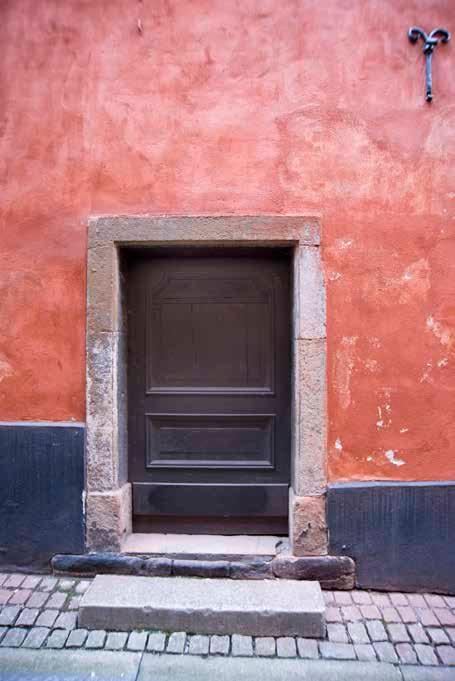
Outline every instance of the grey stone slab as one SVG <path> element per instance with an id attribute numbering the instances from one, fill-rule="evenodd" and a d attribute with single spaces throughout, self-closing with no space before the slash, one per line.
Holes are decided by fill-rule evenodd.
<path id="1" fill-rule="evenodd" d="M 387 641 L 388 639 L 387 633 L 382 622 L 377 620 L 371 620 L 366 622 L 366 626 L 369 635 L 372 641 Z"/>
<path id="2" fill-rule="evenodd" d="M 35 627 L 30 629 L 24 642 L 22 647 L 35 649 L 39 649 L 43 644 L 50 632 L 49 628 L 41 627 Z"/>
<path id="3" fill-rule="evenodd" d="M 370 642 L 368 634 L 364 624 L 361 622 L 352 622 L 347 625 L 350 638 L 354 644 L 367 644 Z"/>
<path id="4" fill-rule="evenodd" d="M 418 664 L 417 656 L 412 645 L 409 643 L 398 643 L 395 647 L 397 653 L 399 657 L 401 663 L 406 664 Z"/>
<path id="5" fill-rule="evenodd" d="M 126 644 L 128 637 L 128 632 L 110 632 L 107 637 L 105 645 L 105 650 L 123 650 Z"/>
<path id="6" fill-rule="evenodd" d="M 221 579 L 166 578 L 98 575 L 82 598 L 79 614 L 79 626 L 91 629 L 129 630 L 138 629 L 157 629 L 171 631 L 190 631 L 200 634 L 225 634 L 236 633 L 262 636 L 277 635 L 298 635 L 308 637 L 321 637 L 325 634 L 324 602 L 319 584 L 314 582 L 279 580 L 248 581 Z"/>
<path id="7" fill-rule="evenodd" d="M 149 635 L 145 632 L 132 632 L 129 636 L 127 645 L 127 649 L 133 651 L 144 651 L 147 641 L 147 637 Z"/>
<path id="8" fill-rule="evenodd" d="M 207 655 L 209 651 L 209 644 L 210 640 L 208 636 L 204 635 L 195 635 L 190 637 L 188 651 L 189 654 L 196 655 Z"/>
<path id="9" fill-rule="evenodd" d="M 281 637 L 276 640 L 276 653 L 278 657 L 283 658 L 293 658 L 297 656 L 296 640 L 291 637 Z"/>
<path id="10" fill-rule="evenodd" d="M 354 649 L 357 656 L 358 660 L 363 661 L 376 661 L 377 657 L 373 645 L 369 644 L 354 644 Z"/>
<path id="11" fill-rule="evenodd" d="M 251 636 L 239 635 L 234 635 L 231 637 L 232 655 L 235 656 L 253 656 L 253 640 Z"/>
<path id="12" fill-rule="evenodd" d="M 420 643 L 424 644 L 429 642 L 429 639 L 425 630 L 423 626 L 419 623 L 417 624 L 412 624 L 408 626 L 408 630 L 410 633 L 412 638 L 415 643 Z"/>
<path id="13" fill-rule="evenodd" d="M 318 659 L 319 657 L 318 642 L 313 639 L 297 638 L 297 643 L 298 653 L 301 658 L 308 659 Z"/>
<path id="14" fill-rule="evenodd" d="M 33 626 L 39 614 L 39 610 L 35 609 L 25 608 L 20 614 L 17 620 L 17 626 Z"/>
<path id="15" fill-rule="evenodd" d="M 59 650 L 43 649 L 39 651 L 22 648 L 13 650 L 9 649 L 0 650 L 1 681 L 119 681 L 136 681 L 140 660 L 140 653 L 77 650 L 69 649 Z"/>
<path id="16" fill-rule="evenodd" d="M 230 647 L 230 637 L 226 635 L 213 635 L 210 639 L 210 654 L 217 655 L 228 655 Z"/>
<path id="17" fill-rule="evenodd" d="M 59 613 L 57 610 L 44 610 L 39 616 L 36 622 L 36 626 L 53 627 Z"/>
<path id="18" fill-rule="evenodd" d="M 166 633 L 162 632 L 154 632 L 149 635 L 147 646 L 147 650 L 151 652 L 162 652 L 165 650 L 166 640 Z"/>
<path id="19" fill-rule="evenodd" d="M 169 637 L 167 645 L 167 652 L 173 654 L 180 654 L 184 652 L 186 640 L 186 632 L 173 632 Z"/>
<path id="20" fill-rule="evenodd" d="M 405 626 L 402 624 L 395 623 L 397 624 L 388 624 L 387 629 L 389 633 L 390 640 L 394 643 L 401 643 L 410 641 L 410 637 Z"/>
<path id="21" fill-rule="evenodd" d="M 394 663 L 398 662 L 398 657 L 393 646 L 390 642 L 377 642 L 373 644 L 379 660 L 382 662 Z"/>
<path id="22" fill-rule="evenodd" d="M 434 644 L 449 644 L 449 637 L 443 629 L 439 628 L 427 628 L 427 633 Z"/>
<path id="23" fill-rule="evenodd" d="M 274 637 L 257 637 L 255 640 L 255 647 L 256 655 L 263 657 L 273 657 L 276 652 L 276 645 Z"/>
<path id="24" fill-rule="evenodd" d="M 63 612 L 65 613 L 60 613 L 54 625 L 55 628 L 69 629 L 70 630 L 76 628 L 77 618 L 77 612 Z"/>
<path id="25" fill-rule="evenodd" d="M 419 662 L 424 665 L 437 665 L 438 661 L 432 647 L 430 645 L 420 644 L 415 643 L 414 648 L 417 655 Z"/>
<path id="26" fill-rule="evenodd" d="M 437 647 L 437 652 L 444 665 L 448 665 L 455 666 L 455 648 L 451 646 L 447 645 L 442 645 Z"/>
<path id="27" fill-rule="evenodd" d="M 403 665 L 401 668 L 402 677 L 403 681 L 453 681 L 454 677 L 454 673 L 453 669 L 447 668 L 423 667 Z"/>
<path id="28" fill-rule="evenodd" d="M 399 671 L 392 665 L 369 662 L 352 662 L 328 660 L 319 660 L 252 658 L 226 658 L 214 656 L 203 657 L 184 655 L 185 656 L 149 655 L 143 656 L 137 681 L 163 680 L 184 681 L 229 681 L 284 681 L 403 681 Z"/>
<path id="29" fill-rule="evenodd" d="M 356 659 L 355 651 L 352 644 L 339 643 L 325 642 L 321 642 L 319 647 L 322 657 L 327 659 L 348 660 L 352 659 Z"/>
<path id="30" fill-rule="evenodd" d="M 66 642 L 66 648 L 79 648 L 83 646 L 88 635 L 88 631 L 85 629 L 73 629 L 69 634 L 68 638 Z"/>
<path id="31" fill-rule="evenodd" d="M 0 644 L 3 647 L 12 647 L 16 648 L 20 646 L 26 637 L 27 633 L 27 629 L 17 628 L 11 628 L 6 634 L 3 638 Z"/>
<path id="32" fill-rule="evenodd" d="M 45 644 L 47 648 L 51 648 L 60 649 L 64 647 L 68 637 L 69 632 L 65 630 L 53 630 L 47 640 Z"/>

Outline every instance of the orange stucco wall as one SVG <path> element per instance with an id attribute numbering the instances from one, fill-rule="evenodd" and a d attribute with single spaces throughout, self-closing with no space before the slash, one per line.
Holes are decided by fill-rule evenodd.
<path id="1" fill-rule="evenodd" d="M 455 45 L 439 47 L 434 59 L 434 103 L 424 102 L 424 63 L 420 45 L 409 45 L 405 32 L 415 23 L 430 31 L 439 24 L 455 31 L 454 0 L 260 0 L 5 0 L 0 7 L 1 80 L 0 159 L 1 168 L 0 309 L 0 420 L 85 420 L 84 392 L 86 224 L 90 213 L 292 213 L 321 215 L 323 227 L 323 251 L 328 293 L 328 446 L 330 479 L 455 479 L 455 220 Z"/>

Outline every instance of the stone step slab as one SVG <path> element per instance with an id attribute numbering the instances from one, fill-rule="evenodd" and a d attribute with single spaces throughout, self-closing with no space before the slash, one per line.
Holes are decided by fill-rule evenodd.
<path id="1" fill-rule="evenodd" d="M 97 575 L 85 594 L 80 605 L 78 627 L 83 628 L 128 631 L 139 629 L 150 629 L 166 631 L 186 631 L 203 634 L 241 634 L 259 636 L 296 636 L 318 638 L 325 636 L 325 606 L 319 583 L 314 581 L 264 580 L 259 581 L 178 577 L 144 577 L 109 575 Z"/>

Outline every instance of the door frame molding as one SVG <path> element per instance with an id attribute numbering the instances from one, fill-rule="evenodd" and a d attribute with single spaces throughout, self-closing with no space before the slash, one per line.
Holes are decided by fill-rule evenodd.
<path id="1" fill-rule="evenodd" d="M 125 536 L 131 532 L 132 516 L 131 487 L 127 480 L 127 436 L 126 326 L 121 265 L 121 248 L 136 246 L 155 248 L 174 246 L 292 247 L 292 426 L 290 508 L 289 515 L 291 547 L 294 555 L 322 555 L 327 553 L 326 496 L 326 318 L 325 287 L 321 256 L 321 234 L 318 217 L 273 215 L 255 216 L 113 216 L 90 217 L 88 229 L 87 283 L 86 390 L 86 543 L 88 550 L 121 551 Z"/>

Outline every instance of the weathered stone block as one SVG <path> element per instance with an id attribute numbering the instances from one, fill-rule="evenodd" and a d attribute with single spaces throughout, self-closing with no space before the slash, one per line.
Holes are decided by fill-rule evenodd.
<path id="1" fill-rule="evenodd" d="M 355 563 L 351 558 L 344 556 L 296 557 L 284 554 L 281 554 L 272 560 L 272 569 L 275 576 L 279 578 L 299 580 L 312 580 L 319 581 L 322 588 L 344 590 L 354 588 L 355 582 Z"/>
<path id="2" fill-rule="evenodd" d="M 87 546 L 90 551 L 120 551 L 124 536 L 131 531 L 132 512 L 131 485 L 127 483 L 117 490 L 109 492 L 92 492 L 88 494 L 86 503 L 87 513 Z"/>
<path id="3" fill-rule="evenodd" d="M 293 556 L 319 556 L 327 554 L 326 500 L 324 495 L 313 497 L 296 497 L 291 488 L 290 493 L 289 523 L 290 525 L 290 538 Z"/>
<path id="4" fill-rule="evenodd" d="M 270 579 L 274 577 L 270 560 L 264 560 L 259 559 L 255 560 L 250 560 L 234 562 L 230 562 L 230 577 L 233 579 Z"/>
<path id="5" fill-rule="evenodd" d="M 229 576 L 229 563 L 226 561 L 205 561 L 177 559 L 173 560 L 172 574 L 176 576 L 221 578 Z"/>

